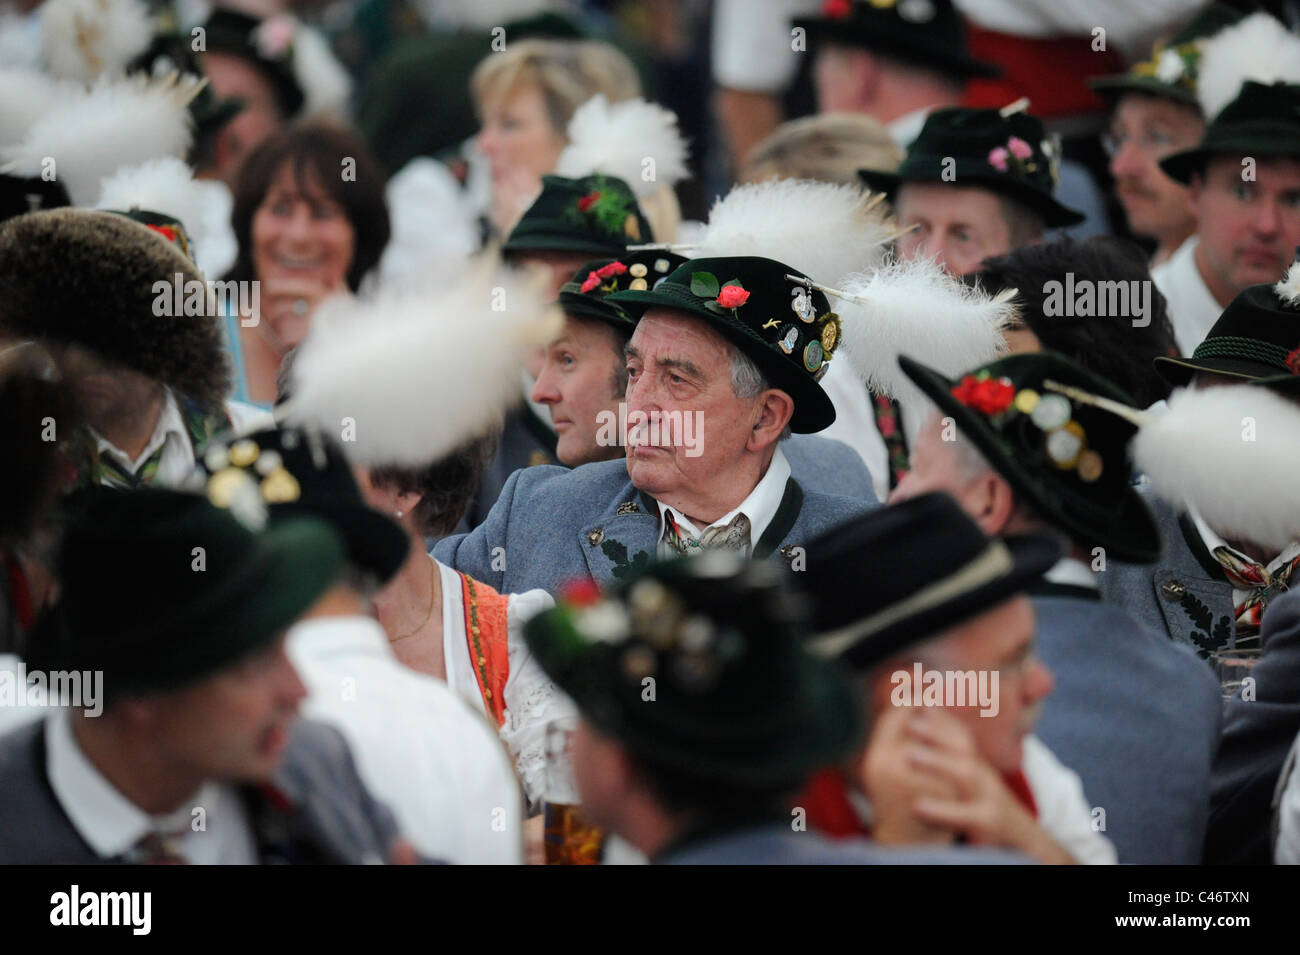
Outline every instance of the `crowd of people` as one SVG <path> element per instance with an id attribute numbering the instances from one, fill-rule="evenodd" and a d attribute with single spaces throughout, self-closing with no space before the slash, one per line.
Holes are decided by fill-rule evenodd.
<path id="1" fill-rule="evenodd" d="M 0 863 L 1245 864 L 1300 862 L 1300 594 L 1289 594 L 1300 538 L 1300 13 L 1293 4 L 1023 0 L 336 0 L 0 0 Z"/>

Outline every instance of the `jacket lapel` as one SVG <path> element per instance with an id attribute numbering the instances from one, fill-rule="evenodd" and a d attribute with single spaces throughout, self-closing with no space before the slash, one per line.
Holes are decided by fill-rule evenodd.
<path id="1" fill-rule="evenodd" d="M 1182 543 L 1175 538 L 1167 549 L 1166 560 L 1172 558 L 1177 562 L 1157 565 L 1151 578 L 1157 602 L 1169 633 L 1175 638 L 1191 644 L 1203 658 L 1215 651 L 1231 647 L 1235 641 L 1235 611 L 1232 588 L 1219 564 L 1209 553 L 1189 516 L 1183 512 L 1177 521 Z"/>
<path id="2" fill-rule="evenodd" d="M 657 540 L 659 521 L 657 506 L 649 496 L 637 492 L 629 481 L 614 508 L 595 521 L 582 527 L 579 532 L 579 543 L 591 577 L 602 586 L 618 581 L 656 558 Z"/>

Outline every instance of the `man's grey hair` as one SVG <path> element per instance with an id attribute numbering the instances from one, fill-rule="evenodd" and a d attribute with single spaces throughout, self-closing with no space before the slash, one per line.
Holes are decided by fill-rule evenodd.
<path id="1" fill-rule="evenodd" d="M 763 392 L 773 387 L 770 381 L 754 362 L 737 347 L 732 344 L 731 382 L 734 395 L 738 398 L 744 399 L 755 398 Z M 790 437 L 791 430 L 788 422 L 777 440 L 784 441 Z"/>

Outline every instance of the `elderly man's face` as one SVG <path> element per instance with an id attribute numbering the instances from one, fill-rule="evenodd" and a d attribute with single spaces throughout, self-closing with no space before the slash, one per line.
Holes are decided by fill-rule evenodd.
<path id="1" fill-rule="evenodd" d="M 984 258 L 1008 253 L 1012 248 L 1010 228 L 1005 220 L 1000 199 L 988 190 L 930 183 L 906 183 L 899 188 L 895 206 L 898 220 L 902 227 L 916 227 L 898 240 L 899 257 L 907 259 L 919 256 L 934 258 L 951 273 L 960 276 L 977 269 Z"/>
<path id="2" fill-rule="evenodd" d="M 1029 599 L 1018 595 L 965 622 L 922 646 L 916 658 L 929 670 L 988 673 L 987 686 L 992 687 L 992 673 L 997 672 L 996 713 L 990 716 L 994 707 L 983 708 L 978 701 L 967 698 L 966 705 L 947 705 L 943 708 L 966 724 L 974 735 L 979 753 L 1003 774 L 1020 769 L 1023 738 L 1032 731 L 1040 711 L 1040 703 L 1053 689 L 1053 676 L 1034 654 L 1035 616 Z M 874 698 L 888 700 L 888 695 L 876 694 Z"/>
<path id="3" fill-rule="evenodd" d="M 300 702 L 307 696 L 307 690 L 287 657 L 283 633 L 268 646 L 195 685 L 143 702 L 152 723 L 153 736 L 167 763 L 182 772 L 206 779 L 254 781 L 266 778 L 281 761 Z"/>
<path id="4" fill-rule="evenodd" d="M 704 497 L 710 488 L 722 488 L 733 482 L 749 438 L 761 416 L 762 398 L 736 398 L 731 382 L 732 346 L 700 319 L 667 309 L 653 308 L 644 313 L 627 347 L 628 471 L 636 487 L 658 498 L 683 493 Z M 646 426 L 635 427 L 642 417 Z"/>
<path id="5" fill-rule="evenodd" d="M 1211 285 L 1218 284 L 1234 296 L 1252 284 L 1276 283 L 1282 279 L 1300 241 L 1300 161 L 1289 159 L 1260 159 L 1254 166 L 1254 181 L 1242 178 L 1246 169 L 1240 157 L 1219 157 L 1208 163 L 1204 177 L 1194 177 L 1191 188 L 1191 204 L 1199 220 L 1197 260 L 1211 275 Z"/>
<path id="6" fill-rule="evenodd" d="M 532 392 L 532 399 L 548 407 L 557 437 L 556 455 L 563 464 L 572 467 L 599 460 L 607 460 L 623 456 L 623 449 L 617 442 L 617 432 L 600 426 L 608 419 L 617 420 L 619 403 L 622 399 L 622 337 L 611 327 L 597 320 L 567 316 L 562 334 L 547 346 L 543 363 Z"/>

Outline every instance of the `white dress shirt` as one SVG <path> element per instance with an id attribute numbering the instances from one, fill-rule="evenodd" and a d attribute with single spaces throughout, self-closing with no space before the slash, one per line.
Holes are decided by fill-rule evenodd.
<path id="1" fill-rule="evenodd" d="M 425 856 L 458 864 L 519 864 L 522 860 L 522 810 L 519 789 L 504 748 L 491 725 L 471 710 L 441 682 L 399 663 L 381 626 L 368 616 L 317 617 L 297 623 L 288 634 L 288 653 L 311 695 L 302 708 L 305 715 L 336 727 L 347 739 L 366 787 L 395 813 L 401 833 Z"/>
<path id="2" fill-rule="evenodd" d="M 1079 775 L 1061 763 L 1045 744 L 1030 733 L 1023 739 L 1021 768 L 1028 783 L 1038 810 L 1038 822 L 1047 833 L 1080 864 L 1095 865 L 1112 865 L 1117 863 L 1117 853 L 1110 841 L 1099 831 L 1093 829 L 1091 808 L 1088 804 Z"/>
<path id="3" fill-rule="evenodd" d="M 683 514 L 661 502 L 657 502 L 660 516 L 658 536 L 658 554 L 660 558 L 669 559 L 679 555 L 663 540 L 667 514 L 671 512 L 678 527 L 683 533 L 698 537 L 710 528 L 728 524 L 740 514 L 744 513 L 750 522 L 749 553 L 754 547 L 774 518 L 782 500 L 791 471 L 787 460 L 778 445 L 766 472 L 751 492 L 737 507 L 706 527 L 697 529 Z"/>
<path id="4" fill-rule="evenodd" d="M 1063 557 L 1044 574 L 1044 580 L 1053 583 L 1080 587 L 1096 591 L 1100 589 L 1094 574 L 1089 565 L 1082 561 L 1071 557 Z"/>
<path id="5" fill-rule="evenodd" d="M 210 782 L 203 784 L 190 800 L 169 815 L 155 816 L 145 813 L 109 782 L 83 753 L 73 734 L 70 713 L 59 709 L 48 718 L 44 727 L 47 756 L 47 774 L 54 794 L 76 830 L 98 855 L 108 858 L 129 852 L 149 833 L 172 834 L 183 832 L 177 850 L 192 864 L 255 864 L 258 860 L 254 835 L 242 800 L 234 786 Z"/>
<path id="6" fill-rule="evenodd" d="M 1165 262 L 1151 269 L 1152 281 L 1166 299 L 1169 317 L 1174 329 L 1177 345 L 1183 356 L 1191 356 L 1194 350 L 1204 339 L 1224 309 L 1213 296 L 1201 276 L 1195 257 L 1198 241 L 1195 236 L 1188 238 Z"/>
<path id="7" fill-rule="evenodd" d="M 528 799 L 536 806 L 544 796 L 546 767 L 546 726 L 553 721 L 576 717 L 577 710 L 570 699 L 556 687 L 529 651 L 522 634 L 524 624 L 535 615 L 554 606 L 554 599 L 544 590 L 536 589 L 510 596 L 507 608 L 509 672 L 505 688 L 505 720 L 498 733 L 509 750 Z M 439 564 L 443 597 L 443 633 L 446 680 L 452 691 L 486 719 L 490 719 L 470 656 L 461 578 L 453 568 Z"/>
<path id="8" fill-rule="evenodd" d="M 1193 506 L 1189 505 L 1187 509 L 1190 516 L 1207 549 L 1212 555 L 1216 547 L 1224 546 L 1244 561 L 1250 561 L 1254 559 L 1234 549 L 1206 523 Z M 1292 542 L 1263 566 L 1271 574 L 1300 554 L 1300 542 Z M 1239 606 L 1250 595 L 1251 591 L 1234 588 L 1233 593 L 1234 606 Z M 1295 582 L 1300 585 L 1300 579 Z"/>

